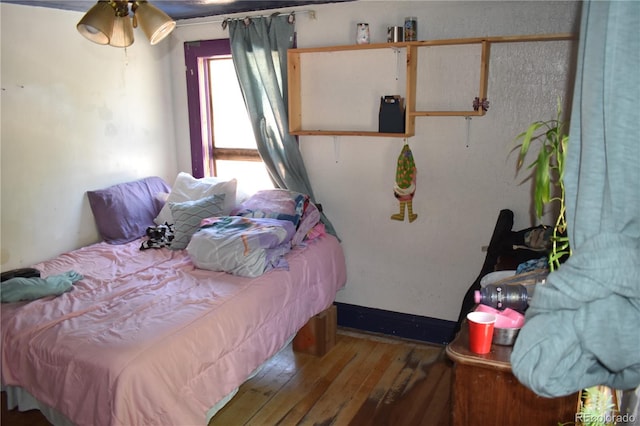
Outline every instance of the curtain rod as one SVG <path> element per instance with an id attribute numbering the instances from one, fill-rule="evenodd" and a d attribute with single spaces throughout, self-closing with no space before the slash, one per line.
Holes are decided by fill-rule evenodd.
<path id="1" fill-rule="evenodd" d="M 232 18 L 229 17 L 219 18 L 203 21 L 195 22 L 177 23 L 177 27 L 182 27 L 199 25 L 203 25 L 215 23 L 221 23 L 228 19 L 242 19 L 246 17 L 254 18 L 259 17 L 271 16 L 274 14 L 278 13 L 283 15 L 287 15 L 291 13 L 298 14 L 308 14 L 310 19 L 316 19 L 316 14 L 315 10 L 307 9 L 301 10 L 276 11 L 267 15 L 263 14 L 254 14 L 242 15 L 241 13 L 235 14 L 236 16 Z"/>

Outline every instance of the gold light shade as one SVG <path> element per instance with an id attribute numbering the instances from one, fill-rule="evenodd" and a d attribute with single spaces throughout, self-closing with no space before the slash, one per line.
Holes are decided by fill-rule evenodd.
<path id="1" fill-rule="evenodd" d="M 77 24 L 77 29 L 84 37 L 93 42 L 104 45 L 109 44 L 116 16 L 113 8 L 108 1 L 100 1 L 89 10 Z"/>
<path id="2" fill-rule="evenodd" d="M 134 39 L 133 32 L 133 27 L 131 19 L 127 16 L 116 16 L 114 21 L 113 30 L 110 39 L 109 45 L 116 47 L 127 47 L 133 44 Z"/>
<path id="3" fill-rule="evenodd" d="M 77 30 L 89 40 L 99 44 L 117 47 L 128 47 L 134 42 L 133 29 L 139 23 L 143 31 L 149 40 L 151 45 L 155 45 L 169 35 L 176 26 L 176 22 L 164 12 L 144 0 L 135 1 L 131 0 L 100 0 L 86 13 L 77 25 Z M 133 21 L 130 16 L 129 3 L 132 3 Z"/>
<path id="4" fill-rule="evenodd" d="M 136 1 L 134 11 L 137 21 L 145 34 L 149 40 L 151 45 L 155 45 L 162 40 L 172 32 L 176 25 L 175 21 L 161 10 L 150 4 L 146 1 Z"/>

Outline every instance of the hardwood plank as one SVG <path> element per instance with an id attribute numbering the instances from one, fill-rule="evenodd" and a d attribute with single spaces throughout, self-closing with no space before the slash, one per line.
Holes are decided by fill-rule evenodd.
<path id="1" fill-rule="evenodd" d="M 342 410 L 353 404 L 357 403 L 352 397 L 366 380 L 372 370 L 372 366 L 377 364 L 388 348 L 381 344 L 376 342 L 366 342 L 370 344 L 370 348 L 366 345 L 358 346 L 358 351 L 354 355 L 351 362 L 347 365 L 333 381 L 315 405 L 309 409 L 299 423 L 301 425 L 312 425 L 317 423 L 326 424 L 334 424 Z"/>
<path id="2" fill-rule="evenodd" d="M 421 394 L 420 391 L 414 393 L 416 387 L 422 383 L 424 383 L 427 376 L 427 366 L 433 363 L 437 357 L 438 353 L 431 351 L 427 353 L 418 352 L 414 347 L 407 355 L 405 359 L 405 365 L 385 397 L 382 413 L 387 420 L 387 424 L 397 424 L 402 421 L 406 424 L 417 424 L 415 418 L 422 415 L 422 411 L 415 410 L 423 410 L 423 404 L 416 404 L 416 400 L 421 400 L 430 393 L 425 390 Z M 426 384 L 431 387 L 431 382 Z"/>
<path id="3" fill-rule="evenodd" d="M 451 389 L 453 380 L 452 377 L 452 362 L 446 358 L 439 362 L 445 371 L 443 375 L 440 383 L 433 385 L 436 390 L 429 404 L 425 410 L 425 416 L 423 419 L 422 426 L 429 426 L 433 425 L 442 426 L 450 426 L 451 422 Z M 442 390 L 447 390 L 446 392 Z"/>
<path id="4" fill-rule="evenodd" d="M 415 370 L 419 366 L 433 362 L 436 358 L 441 349 L 430 345 L 417 345 L 403 342 L 402 349 L 392 361 L 365 402 L 349 424 L 358 425 L 404 424 L 410 424 L 405 421 L 403 412 L 394 408 L 401 399 L 403 392 L 417 380 L 421 372 Z M 424 405 L 419 399 L 411 403 L 421 407 Z"/>
<path id="5" fill-rule="evenodd" d="M 248 422 L 264 405 L 269 403 L 274 394 L 287 383 L 295 373 L 311 360 L 310 358 L 296 357 L 294 353 L 290 348 L 286 348 L 279 353 L 272 361 L 268 363 L 251 379 L 252 386 L 244 386 L 240 388 L 234 398 L 236 406 L 233 412 L 223 409 L 211 420 L 210 425 L 223 425 L 230 424 L 230 422 L 242 424 Z"/>
<path id="6" fill-rule="evenodd" d="M 427 375 L 424 381 L 414 389 L 415 394 L 413 398 L 419 398 L 425 402 L 420 411 L 416 412 L 414 416 L 415 420 L 414 424 L 419 425 L 431 426 L 438 423 L 443 420 L 448 422 L 451 414 L 447 411 L 450 394 L 442 392 L 442 389 L 449 389 L 451 382 L 451 367 L 442 360 L 436 362 L 429 367 Z M 406 400 L 410 404 L 411 399 Z M 446 418 L 442 419 L 443 413 Z"/>
<path id="7" fill-rule="evenodd" d="M 380 380 L 392 362 L 404 348 L 399 345 L 390 350 L 386 349 L 371 369 L 370 373 L 362 383 L 354 394 L 350 399 L 350 404 L 342 408 L 335 419 L 337 424 L 348 424 L 351 419 L 355 416 L 362 405 L 366 402 Z"/>
<path id="8" fill-rule="evenodd" d="M 416 404 L 415 400 L 429 401 L 435 390 L 434 383 L 438 383 L 442 375 L 442 371 L 436 368 L 432 368 L 433 365 L 425 366 L 418 361 L 411 370 L 411 375 L 410 379 L 402 389 L 402 393 L 396 396 L 396 400 L 390 411 L 392 419 L 400 419 L 408 424 L 419 424 L 425 414 L 425 408 L 423 404 Z"/>
<path id="9" fill-rule="evenodd" d="M 7 405 L 7 397 L 6 392 L 2 391 L 2 409 L 0 415 L 0 423 L 4 426 L 49 426 L 51 425 L 40 411 L 36 410 L 29 410 L 24 412 L 20 412 L 16 409 L 12 410 L 8 410 Z"/>
<path id="10" fill-rule="evenodd" d="M 323 357 L 319 359 L 325 362 L 311 362 L 297 372 L 278 392 L 272 399 L 269 404 L 265 406 L 246 424 L 251 425 L 279 424 L 289 413 L 294 406 L 301 401 L 305 404 L 310 404 L 322 394 L 341 370 L 354 357 L 351 348 L 354 340 L 344 339 L 338 336 L 336 346 Z M 309 358 L 314 356 L 305 354 L 297 354 L 297 356 Z"/>

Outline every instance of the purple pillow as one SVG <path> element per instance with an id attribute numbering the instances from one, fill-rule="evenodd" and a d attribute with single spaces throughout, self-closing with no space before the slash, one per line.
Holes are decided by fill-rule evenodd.
<path id="1" fill-rule="evenodd" d="M 170 187 L 161 177 L 148 177 L 140 180 L 115 185 L 101 190 L 88 191 L 87 194 L 99 233 L 105 241 L 111 244 L 122 244 L 132 241 L 145 235 L 147 227 L 155 226 L 154 220 L 164 205 L 162 194 L 170 193 Z"/>

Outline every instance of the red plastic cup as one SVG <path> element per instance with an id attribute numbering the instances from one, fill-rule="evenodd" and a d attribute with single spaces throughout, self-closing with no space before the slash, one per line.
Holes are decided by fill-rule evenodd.
<path id="1" fill-rule="evenodd" d="M 468 313 L 467 318 L 469 330 L 469 346 L 471 351 L 478 354 L 485 354 L 490 352 L 496 318 L 495 314 L 484 312 L 476 312 Z"/>

